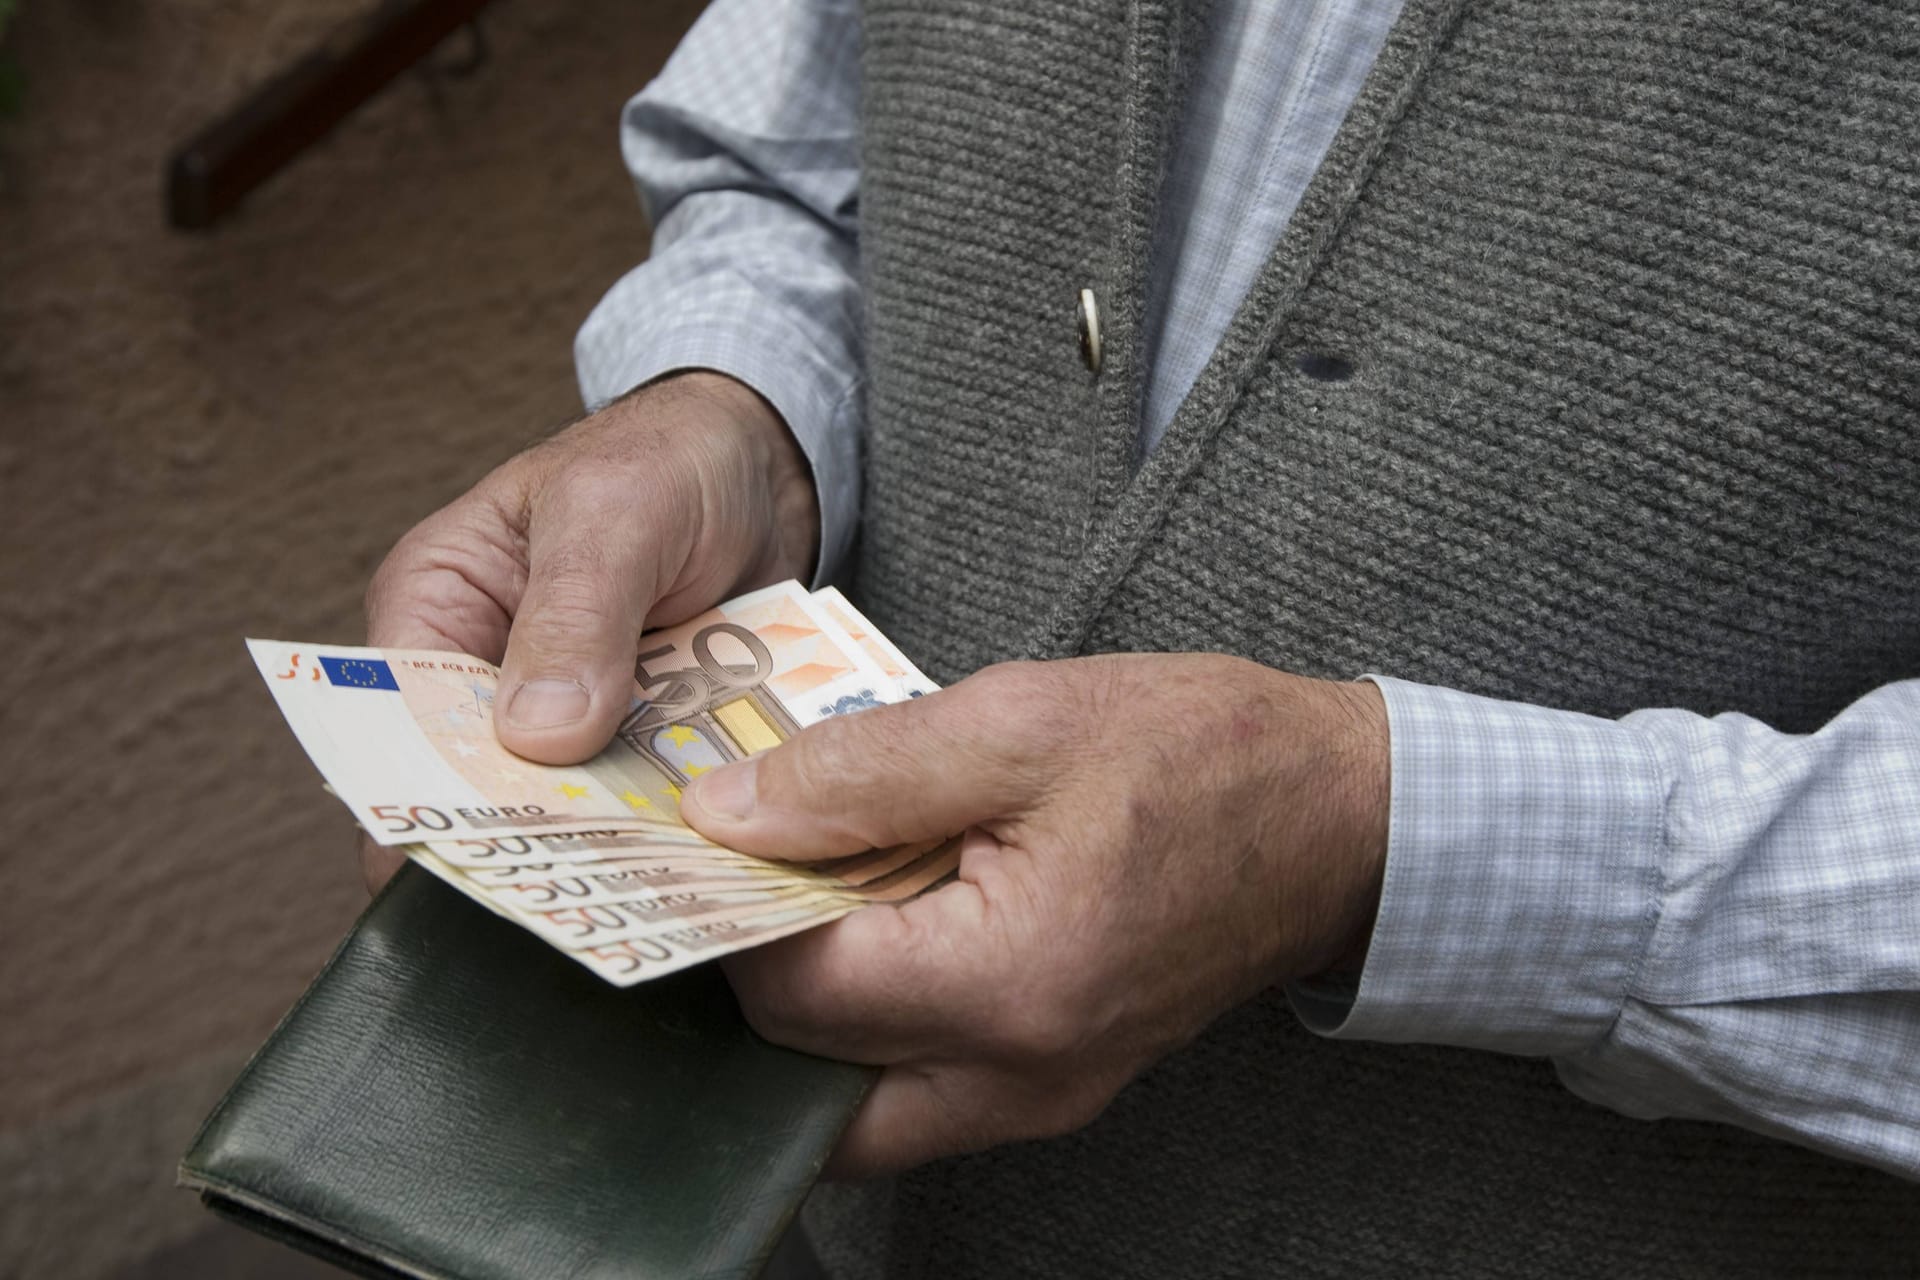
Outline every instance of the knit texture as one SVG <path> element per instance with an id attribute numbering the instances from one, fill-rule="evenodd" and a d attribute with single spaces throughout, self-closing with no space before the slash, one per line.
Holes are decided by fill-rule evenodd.
<path id="1" fill-rule="evenodd" d="M 1282 242 L 1153 458 L 1134 476 L 1126 464 L 1139 409 L 1135 349 L 1154 196 L 1194 14 L 1164 4 L 870 0 L 862 232 L 869 290 L 868 485 L 857 590 L 876 621 L 943 680 L 1003 657 L 1111 650 L 1222 650 L 1313 675 L 1385 674 L 1604 715 L 1659 705 L 1749 712 L 1785 729 L 1811 729 L 1869 687 L 1920 672 L 1920 24 L 1896 4 L 1413 0 Z M 1437 1275 L 1908 1274 L 1920 1265 L 1920 1187 L 1725 1127 L 1626 1120 L 1571 1097 L 1543 1064 L 1463 1052 L 1317 1042 L 1271 996 L 1240 1009 L 1137 1082 L 1086 1132 L 939 1165 L 815 1209 L 823 1253 L 846 1275 Z M 1106 365 L 1096 379 L 1080 364 L 1072 306 L 1090 285 L 1108 318 Z"/>

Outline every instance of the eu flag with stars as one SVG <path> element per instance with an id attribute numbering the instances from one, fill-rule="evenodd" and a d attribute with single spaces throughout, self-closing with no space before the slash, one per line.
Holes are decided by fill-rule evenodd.
<path id="1" fill-rule="evenodd" d="M 320 656 L 318 660 L 331 684 L 339 687 L 399 691 L 394 675 L 386 660 L 351 657 L 344 658 Z"/>

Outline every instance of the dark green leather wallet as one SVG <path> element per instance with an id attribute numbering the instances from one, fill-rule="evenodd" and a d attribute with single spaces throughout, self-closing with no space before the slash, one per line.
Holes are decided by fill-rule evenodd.
<path id="1" fill-rule="evenodd" d="M 623 1277 L 747 1277 L 759 1274 L 871 1081 L 869 1070 L 773 1047 L 749 1030 L 722 975 L 711 964 L 625 990 L 611 987 L 527 933 L 408 865 L 375 901 L 204 1124 L 179 1167 L 181 1185 L 198 1190 L 210 1208 L 363 1275 L 505 1280 Z"/>

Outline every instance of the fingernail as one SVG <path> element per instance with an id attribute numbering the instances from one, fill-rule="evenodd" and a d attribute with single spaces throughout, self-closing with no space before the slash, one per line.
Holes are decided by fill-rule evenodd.
<path id="1" fill-rule="evenodd" d="M 697 804 L 711 815 L 725 819 L 739 820 L 747 817 L 755 805 L 757 761 L 750 759 L 703 775 L 692 784 L 691 793 Z"/>
<path id="2" fill-rule="evenodd" d="M 576 722 L 586 714 L 590 704 L 590 694 L 583 684 L 571 680 L 544 678 L 523 682 L 513 694 L 508 706 L 506 718 L 509 723 L 521 728 L 536 729 L 556 728 Z"/>

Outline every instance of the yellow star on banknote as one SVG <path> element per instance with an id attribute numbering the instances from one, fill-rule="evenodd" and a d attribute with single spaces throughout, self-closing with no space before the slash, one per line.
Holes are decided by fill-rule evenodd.
<path id="1" fill-rule="evenodd" d="M 696 778 L 709 771 L 712 766 L 690 763 L 684 766 L 684 771 L 689 778 Z"/>
<path id="2" fill-rule="evenodd" d="M 682 793 L 681 789 L 676 785 L 670 783 L 665 786 L 665 791 L 677 801 L 681 798 Z"/>
<path id="3" fill-rule="evenodd" d="M 570 784 L 560 784 L 559 790 L 567 797 L 571 799 L 586 799 L 591 793 L 587 787 Z"/>
<path id="4" fill-rule="evenodd" d="M 620 798 L 632 808 L 637 809 L 652 808 L 652 803 L 650 799 L 631 790 L 626 790 Z"/>
<path id="5" fill-rule="evenodd" d="M 665 736 L 677 747 L 683 747 L 698 738 L 698 733 L 688 726 L 681 724 L 674 724 L 667 730 Z"/>

